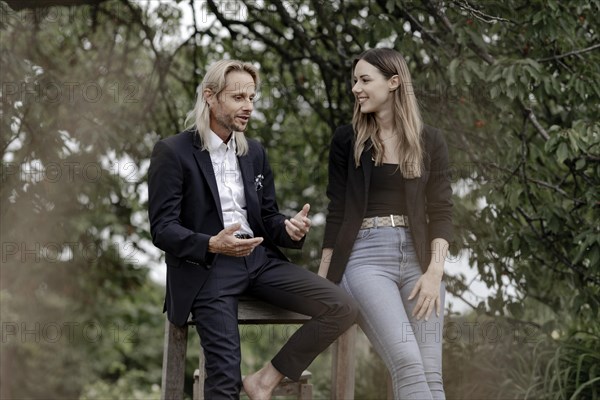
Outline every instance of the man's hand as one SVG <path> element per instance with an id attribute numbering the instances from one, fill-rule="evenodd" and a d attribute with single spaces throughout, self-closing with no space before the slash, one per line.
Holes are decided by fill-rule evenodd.
<path id="1" fill-rule="evenodd" d="M 226 228 L 219 232 L 216 236 L 212 236 L 209 240 L 208 247 L 209 252 L 217 254 L 222 254 L 235 257 L 241 257 L 250 255 L 254 248 L 260 244 L 263 240 L 263 238 L 259 237 L 248 239 L 239 239 L 234 236 L 235 232 L 240 229 L 241 224 L 237 223 Z"/>
<path id="2" fill-rule="evenodd" d="M 299 241 L 307 234 L 310 229 L 311 221 L 308 217 L 308 213 L 310 209 L 310 204 L 305 204 L 300 212 L 299 212 L 292 218 L 284 221 L 286 230 L 291 239 L 295 241 Z"/>

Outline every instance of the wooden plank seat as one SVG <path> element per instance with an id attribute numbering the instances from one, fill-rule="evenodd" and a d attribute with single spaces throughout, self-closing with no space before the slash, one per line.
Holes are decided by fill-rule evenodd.
<path id="1" fill-rule="evenodd" d="M 194 322 L 190 320 L 185 327 L 179 327 L 172 324 L 165 317 L 165 330 L 161 393 L 161 400 L 176 400 L 183 399 L 183 393 L 185 373 L 185 362 L 187 343 L 188 326 L 195 326 Z M 332 381 L 331 392 L 331 399 L 354 400 L 354 374 L 355 358 L 356 324 L 333 343 L 332 355 L 331 376 Z M 240 324 L 300 324 L 308 321 L 310 317 L 280 308 L 251 297 L 244 297 L 240 299 L 238 310 L 238 319 Z M 306 370 L 299 382 L 294 382 L 288 379 L 283 380 L 276 390 L 274 395 L 296 395 L 298 399 L 312 399 L 312 385 L 310 381 L 311 374 Z M 204 400 L 204 355 L 200 347 L 198 367 L 194 372 L 194 387 L 193 400 Z"/>
<path id="2" fill-rule="evenodd" d="M 167 318 L 165 325 L 165 333 L 161 393 L 161 400 L 183 399 L 183 395 L 188 328 L 195 325 L 191 319 L 185 327 L 178 327 L 170 323 Z M 356 326 L 353 326 L 334 343 L 332 357 L 332 379 L 331 398 L 350 400 L 354 399 L 354 369 Z M 301 324 L 308 321 L 310 317 L 274 306 L 252 297 L 242 297 L 239 302 L 238 313 L 239 324 Z M 274 396 L 284 395 L 293 396 L 303 400 L 312 399 L 312 386 L 310 382 L 311 372 L 305 371 L 298 383 L 285 378 L 275 390 Z M 200 348 L 198 368 L 194 372 L 193 400 L 204 400 L 204 356 Z"/>

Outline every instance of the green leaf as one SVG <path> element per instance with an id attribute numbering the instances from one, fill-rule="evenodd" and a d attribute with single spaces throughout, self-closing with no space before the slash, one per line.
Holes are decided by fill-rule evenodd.
<path id="1" fill-rule="evenodd" d="M 394 10 L 396 6 L 396 0 L 388 0 L 386 3 L 386 9 L 388 13 L 392 13 Z"/>
<path id="2" fill-rule="evenodd" d="M 519 199 L 524 189 L 520 188 L 516 188 L 509 193 L 508 200 L 510 206 L 514 208 L 515 207 L 519 205 Z"/>
<path id="3" fill-rule="evenodd" d="M 468 33 L 471 39 L 476 46 L 482 49 L 486 49 L 487 45 L 484 41 L 482 37 L 481 33 L 476 32 L 468 29 Z"/>
<path id="4" fill-rule="evenodd" d="M 459 64 L 460 64 L 460 58 L 456 58 L 452 60 L 448 66 L 448 74 L 450 81 L 452 85 L 456 85 L 457 81 L 456 71 Z"/>
<path id="5" fill-rule="evenodd" d="M 471 84 L 471 71 L 466 68 L 462 68 L 461 70 L 462 76 L 466 84 L 469 85 Z"/>
<path id="6" fill-rule="evenodd" d="M 506 85 L 509 86 L 514 84 L 515 83 L 515 79 L 514 74 L 515 70 L 514 66 L 510 66 L 512 67 L 507 68 Z"/>
<path id="7" fill-rule="evenodd" d="M 520 239 L 518 235 L 514 235 L 512 238 L 512 250 L 515 252 L 520 249 Z"/>
<path id="8" fill-rule="evenodd" d="M 490 92 L 490 98 L 493 99 L 497 98 L 500 93 L 501 90 L 499 86 L 497 85 L 495 85 L 491 87 Z"/>
<path id="9" fill-rule="evenodd" d="M 568 158 L 569 154 L 568 147 L 566 143 L 565 142 L 561 142 L 558 147 L 557 152 L 556 150 L 557 159 L 559 163 L 562 163 Z"/>

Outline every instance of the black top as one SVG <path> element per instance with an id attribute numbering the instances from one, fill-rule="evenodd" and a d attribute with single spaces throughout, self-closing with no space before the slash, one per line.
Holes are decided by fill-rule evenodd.
<path id="1" fill-rule="evenodd" d="M 374 166 L 372 170 L 367 206 L 365 217 L 370 217 L 396 215 L 406 215 L 406 199 L 404 193 L 404 180 L 401 172 L 398 168 L 398 164 L 383 164 L 380 166 Z"/>

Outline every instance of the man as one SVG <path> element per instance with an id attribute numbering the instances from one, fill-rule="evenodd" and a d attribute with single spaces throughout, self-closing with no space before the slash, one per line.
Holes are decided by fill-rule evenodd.
<path id="1" fill-rule="evenodd" d="M 275 198 L 274 179 L 263 147 L 256 141 L 245 137 L 244 133 L 253 109 L 253 102 L 259 82 L 258 71 L 250 64 L 232 60 L 223 60 L 210 67 L 199 90 L 196 105 L 190 115 L 194 120 L 194 127 L 157 143 L 153 151 L 149 173 L 149 213 L 153 243 L 166 252 L 167 274 L 167 289 L 165 305 L 169 321 L 183 327 L 191 311 L 201 340 L 206 362 L 205 399 L 237 399 L 242 385 L 252 400 L 270 399 L 273 388 L 286 376 L 295 381 L 318 354 L 325 349 L 354 322 L 357 311 L 353 300 L 335 285 L 301 267 L 291 264 L 277 247 L 301 248 L 311 223 L 308 217 L 309 205 L 305 205 L 291 220 L 279 213 Z M 298 330 L 266 366 L 242 381 L 240 367 L 240 342 L 237 320 L 238 297 L 243 294 L 248 294 L 285 308 L 314 317 Z"/>

